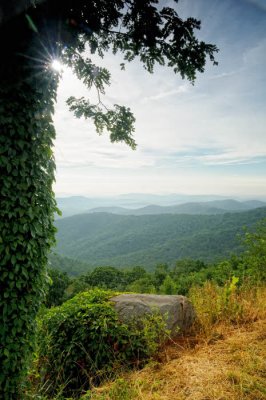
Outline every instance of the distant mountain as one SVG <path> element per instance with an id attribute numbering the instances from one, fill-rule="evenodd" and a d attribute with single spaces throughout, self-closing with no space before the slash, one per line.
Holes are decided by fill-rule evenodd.
<path id="1" fill-rule="evenodd" d="M 98 204 L 96 198 L 96 201 L 83 196 L 70 196 L 72 197 L 58 198 L 56 199 L 58 208 L 62 211 L 64 217 L 82 213 L 87 211 L 90 208 L 96 207 Z"/>
<path id="2" fill-rule="evenodd" d="M 194 196 L 174 194 L 170 195 L 158 195 L 133 194 L 129 195 L 122 195 L 114 197 L 109 197 L 89 198 L 82 196 L 76 196 L 61 198 L 57 198 L 57 203 L 59 208 L 62 212 L 64 217 L 83 213 L 96 212 L 108 212 L 123 215 L 139 215 L 162 214 L 167 214 L 171 213 L 178 214 L 182 213 L 193 214 L 219 214 L 228 211 L 243 211 L 259 207 L 265 206 L 266 203 L 258 200 L 251 200 L 242 202 L 232 199 L 221 198 L 221 196 Z"/>
<path id="3" fill-rule="evenodd" d="M 121 207 L 99 207 L 88 210 L 89 213 L 101 212 L 105 212 L 122 215 L 148 215 L 171 214 L 190 214 L 209 215 L 222 214 L 228 212 L 238 212 L 256 208 L 266 206 L 266 203 L 257 200 L 242 202 L 230 199 L 224 200 L 218 200 L 206 202 L 194 202 L 171 206 L 167 206 L 149 205 L 141 208 L 135 209 L 128 209 Z"/>
<path id="4" fill-rule="evenodd" d="M 121 207 L 101 207 L 95 208 L 88 210 L 88 213 L 105 212 L 121 215 L 136 215 L 134 216 L 146 215 L 174 214 L 218 214 L 225 213 L 225 210 L 212 207 L 211 206 L 199 203 L 187 203 L 179 205 L 171 206 L 167 206 L 149 205 L 141 208 L 135 209 L 128 209 Z"/>
<path id="5" fill-rule="evenodd" d="M 129 209 L 122 207 L 117 207 L 111 206 L 109 207 L 98 207 L 87 210 L 87 213 L 97 213 L 101 212 L 121 215 L 136 215 L 136 213 L 141 209 Z"/>
<path id="6" fill-rule="evenodd" d="M 64 217 L 79 214 L 85 212 L 87 212 L 93 208 L 106 207 L 119 207 L 133 209 L 141 208 L 152 204 L 156 204 L 160 206 L 168 206 L 175 205 L 191 201 L 207 201 L 221 199 L 223 198 L 220 196 L 204 195 L 198 196 L 177 194 L 167 195 L 137 194 L 132 194 L 104 197 L 87 197 L 81 196 L 59 197 L 57 199 L 58 208 L 62 211 Z"/>
<path id="7" fill-rule="evenodd" d="M 232 199 L 226 199 L 222 200 L 216 200 L 209 202 L 200 204 L 207 204 L 217 208 L 222 209 L 228 211 L 242 211 L 249 210 L 266 206 L 266 202 L 261 201 L 257 200 L 239 201 Z"/>
<path id="8" fill-rule="evenodd" d="M 174 263 L 175 260 L 188 257 L 205 261 L 221 260 L 233 253 L 240 251 L 241 246 L 235 235 L 242 232 L 243 226 L 251 227 L 259 220 L 266 217 L 266 207 L 244 212 L 228 213 L 213 215 L 161 215 L 148 215 L 136 216 L 118 215 L 107 213 L 98 213 L 84 214 L 61 219 L 56 222 L 58 229 L 56 250 L 59 254 L 86 262 L 89 266 L 108 265 L 122 267 L 137 265 L 141 265 L 151 268 L 162 262 Z"/>
<path id="9" fill-rule="evenodd" d="M 153 204 L 156 204 L 162 206 L 168 206 L 186 203 L 187 202 L 201 202 L 226 199 L 228 197 L 216 195 L 191 195 L 174 193 L 174 194 L 163 195 L 136 193 L 126 194 L 117 196 L 116 201 L 119 201 L 121 203 L 116 203 L 116 205 L 133 208 L 138 208 Z"/>
<path id="10" fill-rule="evenodd" d="M 257 200 L 247 200 L 249 201 L 244 201 L 243 204 L 245 204 L 251 209 L 262 207 L 265 207 L 266 203 L 266 202 L 261 201 Z"/>

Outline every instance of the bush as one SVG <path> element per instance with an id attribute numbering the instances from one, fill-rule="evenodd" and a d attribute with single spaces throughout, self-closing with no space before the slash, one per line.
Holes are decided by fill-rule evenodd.
<path id="1" fill-rule="evenodd" d="M 134 326 L 129 326 L 121 323 L 109 299 L 114 296 L 114 292 L 96 289 L 87 292 L 81 293 L 66 302 L 61 306 L 48 310 L 39 323 L 39 356 L 38 365 L 39 375 L 42 376 L 40 384 L 50 395 L 55 394 L 60 390 L 66 395 L 77 396 L 92 385 L 98 385 L 104 378 L 112 376 L 122 366 L 140 365 L 157 350 L 165 326 L 158 316 L 146 317 L 141 330 Z"/>

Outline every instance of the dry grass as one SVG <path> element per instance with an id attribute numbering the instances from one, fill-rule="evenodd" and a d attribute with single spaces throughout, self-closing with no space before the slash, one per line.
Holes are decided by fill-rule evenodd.
<path id="1" fill-rule="evenodd" d="M 166 346 L 161 352 L 157 361 L 140 371 L 125 374 L 119 379 L 93 391 L 91 395 L 91 400 L 266 400 L 266 288 L 244 289 L 239 293 L 233 290 L 226 302 L 226 307 L 217 306 L 216 315 L 213 311 L 222 293 L 215 292 L 215 287 L 208 286 L 194 293 L 195 306 L 198 312 L 200 329 L 192 335 L 185 337 L 180 337 L 177 341 Z M 229 318 L 230 312 L 230 306 L 234 311 L 232 318 Z M 212 298 L 212 306 L 209 305 Z"/>

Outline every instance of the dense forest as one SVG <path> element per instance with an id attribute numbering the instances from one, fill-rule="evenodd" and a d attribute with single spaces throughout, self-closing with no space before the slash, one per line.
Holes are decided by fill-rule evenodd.
<path id="1" fill-rule="evenodd" d="M 84 263 L 55 255 L 51 256 L 50 267 L 50 274 L 53 282 L 50 287 L 47 299 L 47 305 L 57 305 L 69 298 L 82 291 L 97 288 L 140 293 L 175 294 L 180 294 L 187 295 L 191 287 L 195 285 L 203 285 L 206 281 L 210 280 L 219 285 L 223 285 L 227 282 L 234 276 L 241 284 L 248 278 L 256 278 L 265 279 L 265 220 L 260 220 L 253 228 L 254 232 L 245 232 L 242 237 L 237 239 L 243 251 L 238 255 L 233 255 L 218 262 L 207 263 L 199 259 L 185 258 L 177 260 L 171 266 L 167 262 L 155 264 L 153 270 L 137 265 L 130 268 L 116 268 L 112 266 L 99 266 L 95 268 L 90 268 Z M 68 275 L 66 271 L 73 276 Z M 77 276 L 78 272 L 82 274 Z"/>
<path id="2" fill-rule="evenodd" d="M 79 260 L 92 267 L 98 266 L 131 267 L 139 265 L 151 270 L 159 263 L 168 263 L 173 267 L 176 260 L 185 258 L 200 259 L 205 262 L 221 261 L 233 254 L 238 254 L 242 248 L 237 236 L 244 233 L 243 226 L 251 229 L 254 224 L 266 215 L 266 208 L 264 207 L 248 211 L 215 215 L 156 215 L 128 216 L 103 213 L 83 214 L 57 220 L 57 246 L 55 250 L 60 255 Z M 81 265 L 77 262 L 76 270 L 82 273 L 86 271 L 85 264 Z M 66 266 L 65 271 L 76 274 Z"/>

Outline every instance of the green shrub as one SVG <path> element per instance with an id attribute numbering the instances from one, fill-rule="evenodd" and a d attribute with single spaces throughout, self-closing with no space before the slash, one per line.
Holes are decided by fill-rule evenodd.
<path id="1" fill-rule="evenodd" d="M 77 295 L 60 306 L 48 310 L 39 323 L 39 357 L 37 369 L 41 378 L 40 387 L 45 387 L 46 392 L 55 395 L 60 389 L 66 395 L 77 396 L 92 385 L 98 385 L 104 378 L 112 376 L 122 366 L 140 365 L 158 349 L 165 325 L 159 316 L 145 317 L 142 329 L 138 329 L 136 325 L 130 326 L 121 323 L 109 299 L 114 296 L 114 292 L 96 289 Z"/>

